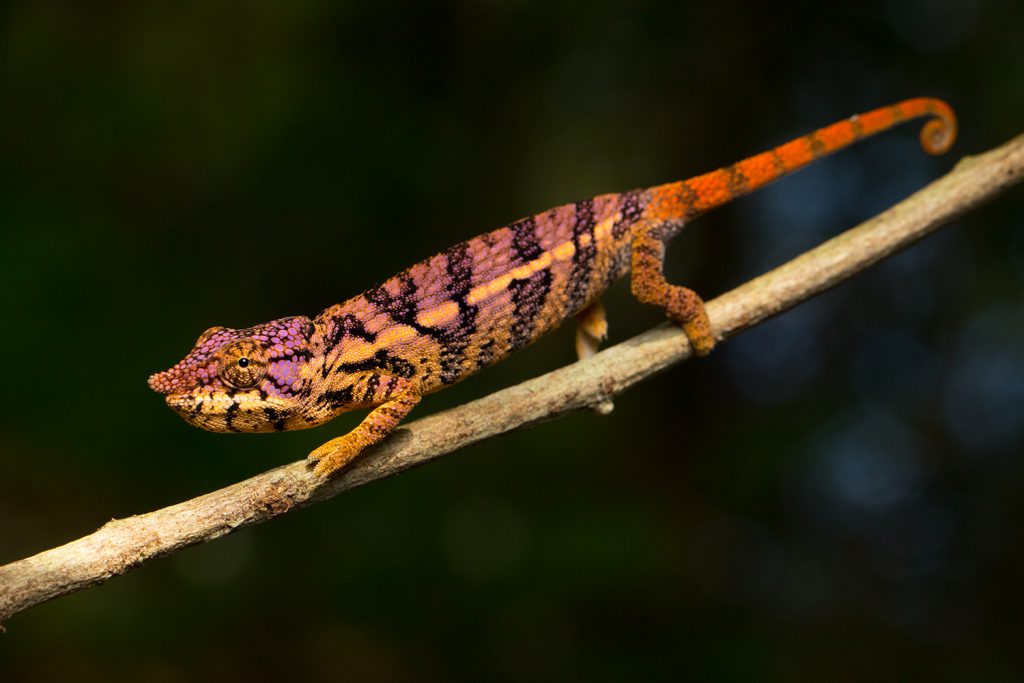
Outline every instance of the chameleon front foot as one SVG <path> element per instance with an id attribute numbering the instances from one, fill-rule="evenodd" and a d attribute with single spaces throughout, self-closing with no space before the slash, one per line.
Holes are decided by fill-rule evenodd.
<path id="1" fill-rule="evenodd" d="M 380 402 L 355 429 L 344 435 L 331 440 L 316 449 L 308 456 L 308 460 L 316 463 L 314 474 L 320 477 L 329 477 L 348 464 L 367 447 L 379 443 L 391 433 L 419 401 L 421 396 L 417 385 L 405 379 L 374 373 L 368 373 L 361 377 L 355 386 L 358 394 L 365 396 L 367 401 Z"/>
<path id="2" fill-rule="evenodd" d="M 321 478 L 328 478 L 347 465 L 364 449 L 365 445 L 351 434 L 347 434 L 325 443 L 310 453 L 307 459 L 310 463 L 315 463 L 314 475 Z"/>

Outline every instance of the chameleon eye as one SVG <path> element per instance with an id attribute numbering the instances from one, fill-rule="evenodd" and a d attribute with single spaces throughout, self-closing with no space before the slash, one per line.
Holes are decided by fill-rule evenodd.
<path id="1" fill-rule="evenodd" d="M 233 388 L 240 389 L 248 389 L 254 387 L 262 381 L 265 376 L 267 367 L 267 359 L 261 345 L 252 339 L 242 338 L 225 345 L 219 352 L 220 358 L 219 362 L 218 375 L 224 382 Z"/>

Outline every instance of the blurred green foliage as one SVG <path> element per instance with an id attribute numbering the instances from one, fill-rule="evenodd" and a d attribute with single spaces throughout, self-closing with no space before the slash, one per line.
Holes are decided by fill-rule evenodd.
<path id="1" fill-rule="evenodd" d="M 1014 0 L 753 3 L 329 2 L 50 3 L 21 0 L 0 8 L 0 359 L 0 563 L 88 534 L 107 520 L 165 506 L 296 458 L 356 423 L 356 414 L 313 432 L 254 437 L 213 435 L 185 426 L 145 387 L 146 376 L 175 362 L 209 325 L 242 326 L 326 307 L 461 239 L 568 200 L 686 177 L 726 164 L 853 113 L 918 94 L 946 97 L 961 115 L 961 142 L 947 159 L 926 158 L 910 125 L 853 149 L 694 224 L 670 252 L 670 275 L 711 296 L 880 211 L 951 167 L 957 155 L 985 150 L 1021 132 L 1024 119 L 1024 6 Z M 1024 194 L 1019 190 L 856 280 L 628 393 L 609 417 L 582 414 L 488 442 L 437 463 L 174 557 L 12 618 L 0 643 L 0 680 L 606 680 L 1017 680 L 1021 672 L 1024 546 Z M 505 363 L 424 402 L 417 415 L 457 403 L 572 361 L 570 332 L 564 329 Z M 633 303 L 621 284 L 608 295 L 614 342 L 655 324 L 658 314 Z"/>

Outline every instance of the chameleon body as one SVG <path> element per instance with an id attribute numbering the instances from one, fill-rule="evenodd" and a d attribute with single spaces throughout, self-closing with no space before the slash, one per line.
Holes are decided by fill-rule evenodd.
<path id="1" fill-rule="evenodd" d="M 727 167 L 686 180 L 646 189 L 604 195 L 551 209 L 453 246 L 349 300 L 326 309 L 312 319 L 298 315 L 243 329 L 210 328 L 181 362 L 149 379 L 149 387 L 165 395 L 167 404 L 193 425 L 217 432 L 255 432 L 299 429 L 317 426 L 348 410 L 373 408 L 354 430 L 321 446 L 310 455 L 320 476 L 336 472 L 365 448 L 385 438 L 426 394 L 443 388 L 501 360 L 575 316 L 578 321 L 576 346 L 580 357 L 593 353 L 608 328 L 598 299 L 612 282 L 632 271 L 632 291 L 640 301 L 660 307 L 684 329 L 697 354 L 707 354 L 716 342 L 700 298 L 691 290 L 667 283 L 661 272 L 666 244 L 685 224 L 701 214 L 756 189 L 823 156 L 910 118 L 930 116 L 920 135 L 925 150 L 936 155 L 950 149 L 957 127 L 952 110 L 940 100 L 916 98 L 849 118 Z"/>

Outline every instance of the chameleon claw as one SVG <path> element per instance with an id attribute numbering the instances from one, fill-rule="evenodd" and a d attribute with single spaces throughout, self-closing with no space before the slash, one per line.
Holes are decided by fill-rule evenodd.
<path id="1" fill-rule="evenodd" d="M 314 476 L 323 479 L 329 478 L 352 461 L 363 449 L 362 445 L 345 435 L 332 440 L 322 445 L 310 453 L 307 457 L 307 461 L 315 464 L 313 471 Z"/>

